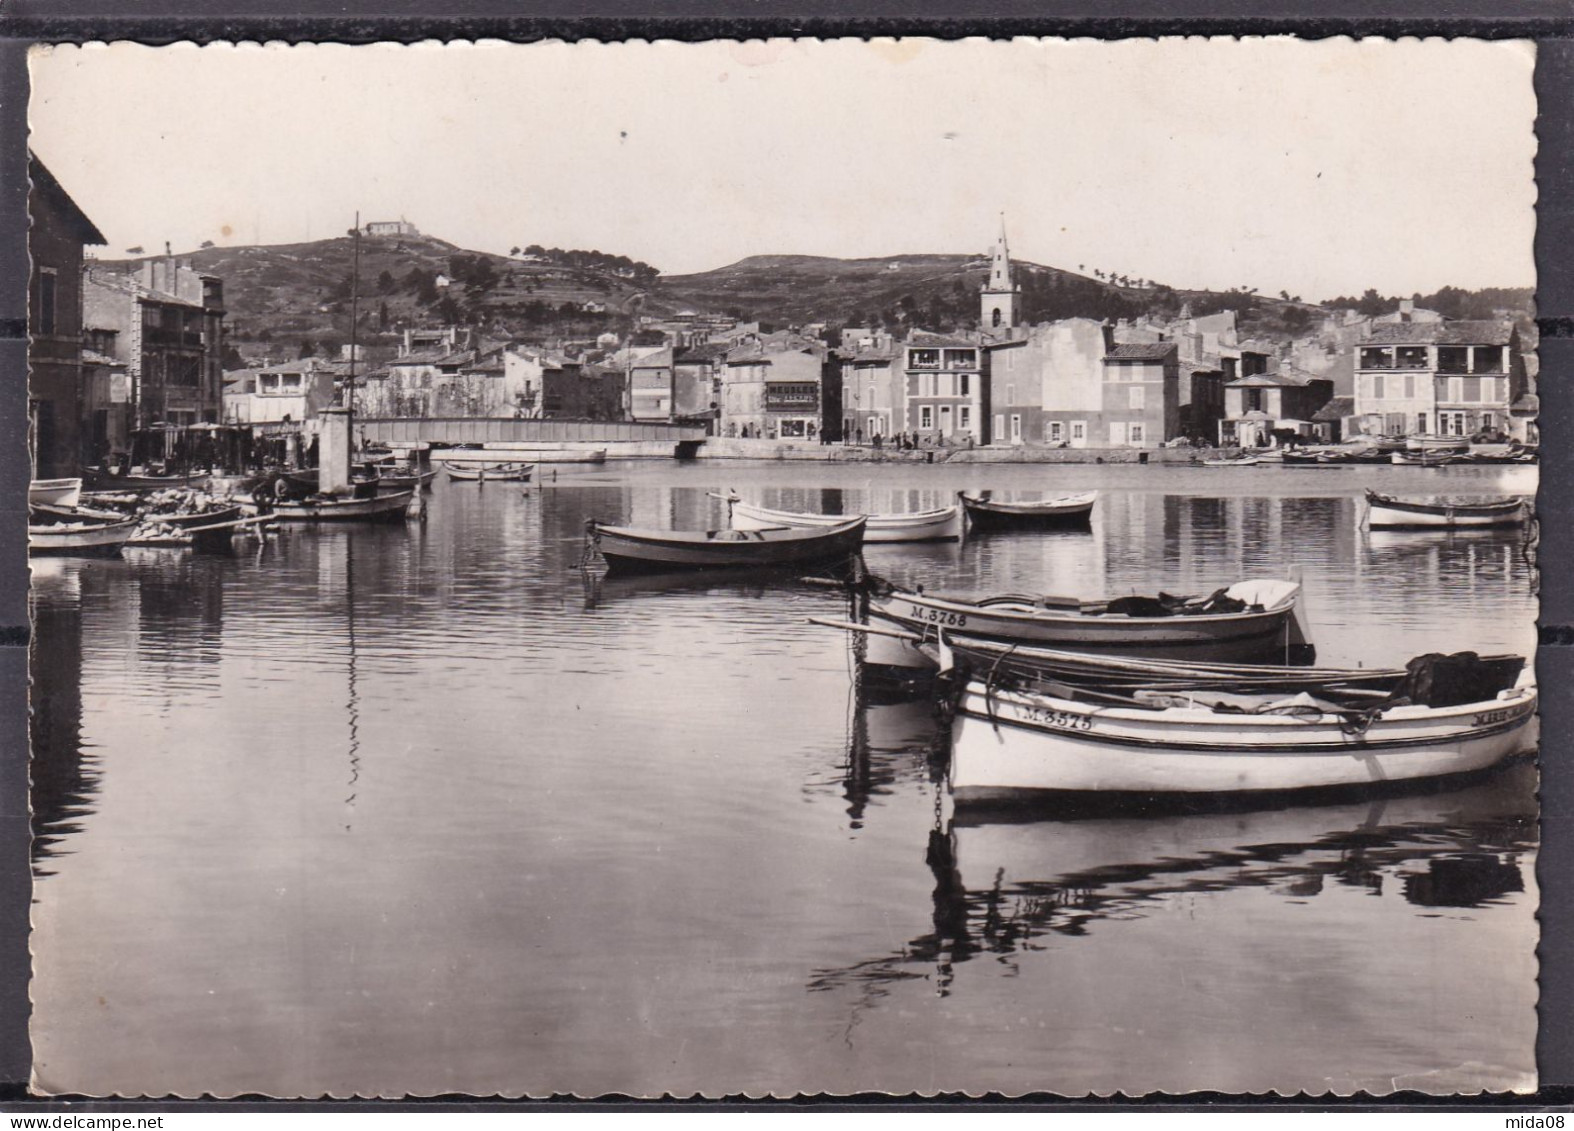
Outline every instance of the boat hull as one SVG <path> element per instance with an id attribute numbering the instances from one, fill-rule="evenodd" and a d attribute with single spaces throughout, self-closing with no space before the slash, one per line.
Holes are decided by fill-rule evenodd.
<path id="1" fill-rule="evenodd" d="M 84 470 L 83 481 L 89 489 L 101 491 L 148 491 L 175 488 L 199 488 L 205 485 L 211 477 L 207 474 L 175 476 L 112 475 L 97 469 Z"/>
<path id="2" fill-rule="evenodd" d="M 1183 794 L 1237 794 L 1332 789 L 1451 776 L 1483 770 L 1534 746 L 1536 694 L 1532 688 L 1518 688 L 1489 701 L 1441 709 L 1411 706 L 1395 707 L 1374 720 L 1362 733 L 1345 729 L 1338 716 L 1238 715 L 1191 707 L 1156 711 L 1102 707 L 1043 695 L 1003 692 L 988 695 L 976 680 L 964 691 L 952 732 L 951 787 L 958 802 L 998 799 L 1034 793 Z"/>
<path id="3" fill-rule="evenodd" d="M 65 478 L 59 479 L 31 480 L 29 487 L 29 503 L 74 508 L 79 504 L 83 485 L 82 478 Z"/>
<path id="4" fill-rule="evenodd" d="M 1262 611 L 1188 616 L 1146 617 L 1083 615 L 1076 612 L 996 610 L 924 594 L 899 592 L 886 597 L 871 597 L 869 615 L 918 633 L 939 628 L 991 640 L 1044 646 L 1071 651 L 1108 652 L 1138 656 L 1179 657 L 1225 661 L 1261 658 L 1302 642 L 1296 625 L 1294 595 Z M 909 660 L 892 666 L 925 666 L 916 659 L 924 654 L 908 642 L 895 640 L 877 645 L 881 656 Z"/>
<path id="5" fill-rule="evenodd" d="M 1456 528 L 1475 529 L 1518 526 L 1524 521 L 1526 512 L 1523 501 L 1515 500 L 1499 503 L 1468 505 L 1429 504 L 1389 498 L 1368 492 L 1366 524 L 1374 529 Z"/>
<path id="6" fill-rule="evenodd" d="M 137 521 L 128 521 L 79 525 L 29 526 L 29 555 L 112 556 L 120 551 L 137 527 Z"/>
<path id="7" fill-rule="evenodd" d="M 328 498 L 276 503 L 273 514 L 276 519 L 286 522 L 336 522 L 401 521 L 414 494 L 413 490 L 408 490 L 366 498 Z"/>
<path id="8" fill-rule="evenodd" d="M 963 536 L 965 520 L 960 505 L 929 511 L 904 514 L 868 515 L 863 540 L 864 544 L 957 541 Z M 786 527 L 796 529 L 827 529 L 844 524 L 855 516 L 837 515 L 817 515 L 778 511 L 741 502 L 731 504 L 731 527 L 736 530 L 764 530 Z"/>
<path id="9" fill-rule="evenodd" d="M 530 480 L 535 469 L 533 464 L 505 464 L 473 465 L 449 464 L 446 468 L 447 475 L 450 480 L 464 481 L 525 482 Z"/>
<path id="10" fill-rule="evenodd" d="M 1096 500 L 1096 492 L 1040 503 L 1000 503 L 964 494 L 958 495 L 972 529 L 980 531 L 1019 529 L 1090 529 L 1091 513 Z"/>
<path id="11" fill-rule="evenodd" d="M 657 572 L 671 570 L 790 566 L 846 559 L 860 550 L 865 523 L 861 518 L 826 531 L 804 530 L 738 532 L 669 532 L 594 525 L 590 531 L 595 544 L 611 572 Z M 744 535 L 735 539 L 711 536 L 735 534 Z"/>

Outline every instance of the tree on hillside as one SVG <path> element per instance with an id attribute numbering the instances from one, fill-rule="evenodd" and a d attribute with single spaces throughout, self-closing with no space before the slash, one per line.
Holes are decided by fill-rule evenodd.
<path id="1" fill-rule="evenodd" d="M 377 276 L 377 288 L 379 294 L 388 294 L 393 292 L 397 286 L 397 282 L 391 271 L 385 269 Z"/>
<path id="2" fill-rule="evenodd" d="M 297 353 L 297 359 L 303 359 L 311 357 L 316 353 L 316 345 L 312 339 L 307 338 L 301 340 Z"/>

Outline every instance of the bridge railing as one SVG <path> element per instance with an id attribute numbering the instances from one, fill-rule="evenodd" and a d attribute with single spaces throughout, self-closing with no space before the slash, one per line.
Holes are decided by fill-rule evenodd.
<path id="1" fill-rule="evenodd" d="M 388 443 L 476 444 L 494 442 L 608 442 L 621 441 L 674 442 L 703 440 L 706 435 L 705 426 L 629 421 L 527 420 L 504 418 L 416 418 L 356 417 L 355 430 L 367 440 Z"/>

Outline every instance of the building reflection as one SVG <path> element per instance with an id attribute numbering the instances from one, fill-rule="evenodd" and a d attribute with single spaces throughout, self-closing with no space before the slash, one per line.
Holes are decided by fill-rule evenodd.
<path id="1" fill-rule="evenodd" d="M 37 865 L 62 851 L 61 842 L 79 829 L 81 819 L 93 812 L 92 801 L 100 786 L 97 759 L 84 751 L 82 741 L 82 562 L 64 560 L 35 560 L 30 598 L 33 624 L 29 653 L 30 670 L 29 719 L 33 860 L 40 876 L 49 872 Z"/>
<path id="2" fill-rule="evenodd" d="M 1071 938 L 1093 935 L 1103 923 L 1150 914 L 1173 897 L 1254 886 L 1288 899 L 1316 900 L 1333 885 L 1364 890 L 1376 898 L 1398 891 L 1407 902 L 1426 907 L 1474 907 L 1524 889 L 1521 857 L 1537 846 L 1535 768 L 1522 762 L 1465 787 L 1439 792 L 1425 790 L 1342 804 L 1147 816 L 1085 809 L 1046 816 L 1018 810 L 964 811 L 930 833 L 923 857 L 934 878 L 930 916 L 934 928 L 893 951 L 843 968 L 816 971 L 808 985 L 814 990 L 914 977 L 915 967 L 931 967 L 941 992 L 949 992 L 956 965 L 979 953 L 1022 955 L 1040 950 L 1033 940 L 1048 935 Z"/>

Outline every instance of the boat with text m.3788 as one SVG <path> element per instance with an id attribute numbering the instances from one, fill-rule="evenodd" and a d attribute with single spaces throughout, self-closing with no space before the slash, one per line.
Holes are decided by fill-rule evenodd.
<path id="1" fill-rule="evenodd" d="M 846 559 L 860 551 L 866 520 L 860 516 L 826 529 L 799 529 L 692 531 L 663 531 L 614 526 L 592 520 L 586 524 L 587 537 L 612 572 L 626 572 L 739 567 L 766 567 L 800 565 Z"/>

